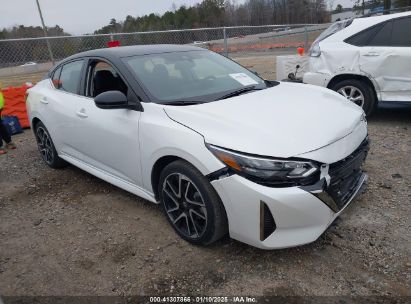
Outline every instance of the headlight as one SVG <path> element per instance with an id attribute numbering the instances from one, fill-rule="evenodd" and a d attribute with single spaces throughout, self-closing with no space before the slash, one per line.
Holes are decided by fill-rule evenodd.
<path id="1" fill-rule="evenodd" d="M 309 55 L 312 57 L 319 57 L 321 54 L 321 50 L 319 44 L 319 42 L 314 42 L 311 47 L 309 51 Z"/>
<path id="2" fill-rule="evenodd" d="M 253 180 L 274 184 L 298 184 L 299 180 L 311 177 L 315 172 L 319 172 L 318 167 L 313 163 L 308 161 L 290 160 L 277 159 L 252 156 L 232 151 L 211 145 L 207 145 L 208 149 L 221 161 L 237 173 Z"/>

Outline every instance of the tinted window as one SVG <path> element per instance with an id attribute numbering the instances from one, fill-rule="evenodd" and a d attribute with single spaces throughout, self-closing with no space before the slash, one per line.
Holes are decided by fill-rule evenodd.
<path id="1" fill-rule="evenodd" d="M 392 46 L 404 46 L 411 47 L 411 35 L 410 31 L 411 27 L 411 18 L 409 17 L 407 18 L 402 18 L 394 20 L 392 35 Z"/>
<path id="2" fill-rule="evenodd" d="M 58 89 L 68 92 L 76 94 L 78 93 L 78 89 L 80 82 L 82 68 L 83 64 L 83 59 L 78 61 L 73 62 L 63 65 L 59 79 L 59 85 Z"/>
<path id="3" fill-rule="evenodd" d="M 386 22 L 379 31 L 370 41 L 368 44 L 370 46 L 389 46 L 391 45 L 392 31 L 392 22 L 390 21 L 391 22 Z"/>
<path id="4" fill-rule="evenodd" d="M 55 88 L 59 89 L 60 87 L 60 80 L 59 80 L 62 68 L 63 67 L 59 67 L 58 69 L 54 71 L 52 79 L 53 84 L 55 87 Z"/>
<path id="5" fill-rule="evenodd" d="M 383 26 L 383 24 L 379 24 L 375 26 L 365 30 L 346 39 L 345 42 L 346 42 L 353 45 L 359 46 L 363 46 L 368 45 L 368 44 L 373 37 L 378 33 Z"/>

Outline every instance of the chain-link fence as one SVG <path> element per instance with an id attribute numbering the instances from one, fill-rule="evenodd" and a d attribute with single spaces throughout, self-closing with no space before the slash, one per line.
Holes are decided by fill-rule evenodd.
<path id="1" fill-rule="evenodd" d="M 0 68 L 24 65 L 28 66 L 43 63 L 51 63 L 52 59 L 58 61 L 73 54 L 88 50 L 108 47 L 110 41 L 119 41 L 121 46 L 149 44 L 194 44 L 229 56 L 236 53 L 269 51 L 285 48 L 293 48 L 301 46 L 307 47 L 328 25 L 327 24 L 315 25 L 296 24 L 290 25 L 246 26 L 237 27 L 209 28 L 182 30 L 159 31 L 92 35 L 18 39 L 0 40 Z M 50 46 L 48 50 L 47 39 Z"/>

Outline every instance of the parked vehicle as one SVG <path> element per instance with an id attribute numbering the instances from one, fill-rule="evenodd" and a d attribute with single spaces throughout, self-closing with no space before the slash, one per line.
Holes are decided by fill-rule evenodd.
<path id="1" fill-rule="evenodd" d="M 366 113 L 370 114 L 380 101 L 386 101 L 398 103 L 411 103 L 411 37 L 410 33 L 411 25 L 411 12 L 346 20 L 334 23 L 317 38 L 310 50 L 310 64 L 309 71 L 304 74 L 303 82 L 329 88 L 338 92 L 351 101 L 362 107 Z"/>
<path id="2" fill-rule="evenodd" d="M 34 66 L 38 64 L 35 62 L 27 62 L 24 64 L 20 66 L 24 67 L 29 66 Z"/>
<path id="3" fill-rule="evenodd" d="M 362 109 L 330 90 L 308 85 L 265 81 L 238 64 L 214 52 L 191 46 L 156 45 L 122 47 L 89 51 L 69 57 L 53 68 L 43 80 L 29 90 L 27 104 L 30 119 L 42 158 L 52 168 L 61 168 L 68 162 L 104 180 L 152 202 L 161 204 L 168 220 L 177 233 L 184 239 L 195 244 L 210 244 L 228 233 L 233 238 L 257 247 L 269 249 L 300 245 L 316 240 L 353 199 L 362 187 L 367 178 L 360 168 L 368 151 L 367 126 Z"/>

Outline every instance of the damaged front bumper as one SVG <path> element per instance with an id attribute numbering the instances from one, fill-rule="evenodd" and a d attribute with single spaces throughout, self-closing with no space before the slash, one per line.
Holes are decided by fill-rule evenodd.
<path id="1" fill-rule="evenodd" d="M 235 239 L 263 249 L 273 249 L 297 246 L 315 241 L 354 199 L 357 195 L 363 191 L 367 181 L 367 175 L 361 171 L 361 166 L 368 152 L 368 141 L 367 139 L 350 155 L 334 164 L 321 166 L 321 176 L 319 182 L 310 186 L 279 188 L 269 187 L 257 184 L 247 179 L 237 175 L 224 176 L 211 182 L 222 200 L 226 209 L 229 225 L 230 236 Z"/>

